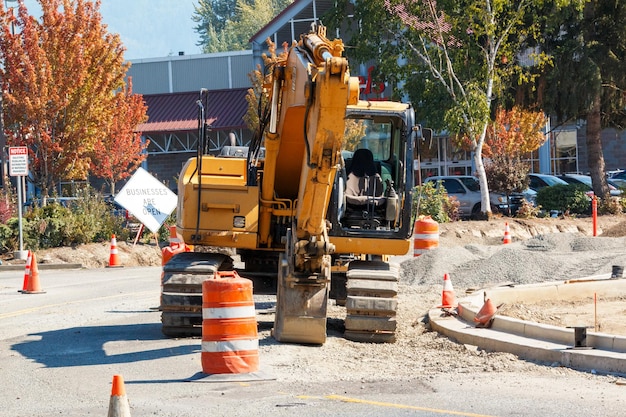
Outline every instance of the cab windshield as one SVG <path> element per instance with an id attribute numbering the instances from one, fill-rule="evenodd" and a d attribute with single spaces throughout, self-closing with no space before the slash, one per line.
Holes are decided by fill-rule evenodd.
<path id="1" fill-rule="evenodd" d="M 384 161 L 388 160 L 391 154 L 392 132 L 392 124 L 388 122 L 381 122 L 370 119 L 346 119 L 344 151 L 353 152 L 358 149 L 365 148 L 371 151 L 375 160 Z"/>

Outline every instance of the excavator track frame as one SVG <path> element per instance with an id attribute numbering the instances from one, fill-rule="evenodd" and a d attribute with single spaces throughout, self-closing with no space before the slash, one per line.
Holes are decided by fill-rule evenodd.
<path id="1" fill-rule="evenodd" d="M 160 304 L 162 327 L 162 333 L 169 337 L 185 337 L 202 336 L 202 284 L 204 280 L 215 278 L 216 271 L 233 269 L 233 260 L 227 255 L 216 253 L 190 252 L 184 252 L 174 256 L 163 266 L 161 298 Z"/>

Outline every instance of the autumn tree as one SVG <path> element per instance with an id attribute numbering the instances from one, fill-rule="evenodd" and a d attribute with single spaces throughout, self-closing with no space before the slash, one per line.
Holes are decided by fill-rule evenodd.
<path id="1" fill-rule="evenodd" d="M 98 143 L 107 140 L 111 131 L 109 124 L 115 120 L 112 114 L 118 106 L 120 98 L 115 92 L 124 89 L 124 78 L 130 64 L 123 61 L 124 50 L 119 35 L 108 33 L 99 13 L 100 1 L 72 0 L 38 0 L 42 13 L 40 20 L 30 16 L 23 0 L 18 0 L 18 13 L 15 18 L 0 5 L 1 28 L 0 49 L 2 88 L 4 92 L 4 112 L 9 144 L 29 146 L 31 179 L 46 197 L 59 180 L 85 180 L 92 165 L 91 158 Z M 10 30 L 15 27 L 15 34 Z"/>
<path id="2" fill-rule="evenodd" d="M 486 159 L 485 168 L 487 178 L 491 190 L 502 193 L 508 196 L 513 192 L 521 192 L 527 188 L 528 184 L 527 175 L 531 166 L 522 159 L 529 153 L 535 151 L 546 141 L 545 131 L 546 118 L 543 113 L 527 110 L 515 106 L 510 111 L 502 108 L 497 109 L 494 120 L 488 124 L 483 149 L 483 155 Z"/>
<path id="3" fill-rule="evenodd" d="M 116 93 L 111 114 L 112 119 L 108 125 L 108 134 L 106 140 L 96 142 L 91 157 L 91 172 L 94 176 L 105 179 L 109 186 L 111 194 L 115 194 L 115 182 L 128 178 L 148 156 L 145 152 L 150 141 L 142 142 L 141 133 L 135 131 L 135 127 L 147 120 L 146 111 L 146 106 L 141 95 L 132 95 L 132 83 L 130 79 L 127 86 Z"/>
<path id="4" fill-rule="evenodd" d="M 494 120 L 489 123 L 486 133 L 483 149 L 483 156 L 490 158 L 498 154 L 503 154 L 513 158 L 518 157 L 522 157 L 531 152 L 535 151 L 546 142 L 545 127 L 547 119 L 543 112 L 528 110 L 515 106 L 510 111 L 502 108 L 497 108 Z"/>

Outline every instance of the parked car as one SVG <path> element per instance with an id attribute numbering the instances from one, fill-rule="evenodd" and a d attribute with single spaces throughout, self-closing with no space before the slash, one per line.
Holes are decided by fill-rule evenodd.
<path id="1" fill-rule="evenodd" d="M 594 194 L 592 186 L 592 181 L 591 177 L 587 175 L 575 174 L 564 174 L 557 176 L 570 184 L 582 184 L 589 188 L 588 189 L 587 196 L 588 194 L 591 198 Z M 610 179 L 606 179 L 608 184 L 611 196 L 619 196 L 622 194 L 622 190 L 619 189 L 619 186 Z"/>
<path id="2" fill-rule="evenodd" d="M 626 188 L 626 171 L 622 170 L 614 173 L 609 177 L 610 181 L 618 188 Z"/>
<path id="3" fill-rule="evenodd" d="M 459 203 L 459 215 L 464 218 L 475 218 L 481 211 L 481 195 L 479 182 L 476 177 L 470 176 L 433 176 L 426 179 L 425 182 L 435 182 L 439 187 L 439 183 L 445 188 L 449 197 L 453 197 L 457 199 Z M 490 195 L 491 208 L 492 212 L 508 213 L 509 204 L 505 195 L 491 192 Z M 514 194 L 509 197 L 512 214 L 515 213 L 520 206 L 523 198 L 523 194 Z"/>
<path id="4" fill-rule="evenodd" d="M 528 174 L 529 180 L 529 188 L 535 192 L 545 187 L 557 185 L 567 185 L 568 183 L 560 178 L 554 175 L 544 174 L 531 173 Z"/>

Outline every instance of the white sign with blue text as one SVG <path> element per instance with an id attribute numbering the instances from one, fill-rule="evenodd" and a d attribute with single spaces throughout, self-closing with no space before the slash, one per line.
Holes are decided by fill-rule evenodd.
<path id="1" fill-rule="evenodd" d="M 163 223 L 176 207 L 177 203 L 177 195 L 144 169 L 140 167 L 127 183 L 116 196 L 114 200 L 127 210 L 149 229 L 153 234 L 157 232 Z"/>

